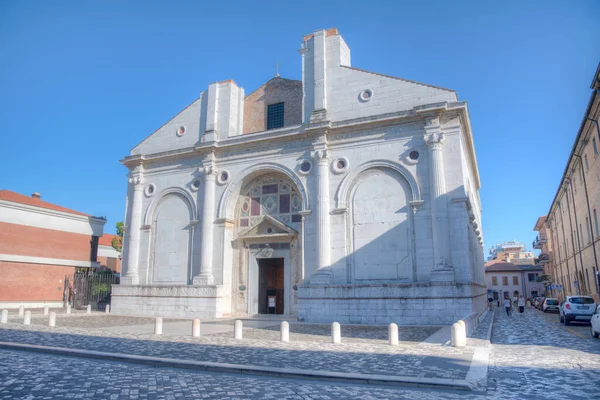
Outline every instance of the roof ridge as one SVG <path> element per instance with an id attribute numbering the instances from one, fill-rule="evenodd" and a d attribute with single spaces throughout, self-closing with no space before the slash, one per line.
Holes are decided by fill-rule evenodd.
<path id="1" fill-rule="evenodd" d="M 424 83 L 411 80 L 380 73 L 367 70 L 359 68 L 341 65 L 340 64 L 341 67 L 359 71 L 389 78 L 403 81 L 424 86 L 456 93 L 456 91 L 451 89 L 449 89 L 442 87 Z"/>
<path id="2" fill-rule="evenodd" d="M 0 200 L 2 200 L 14 203 L 29 205 L 35 207 L 68 213 L 85 216 L 91 216 L 91 215 L 75 210 L 65 207 L 43 200 L 35 198 L 30 197 L 26 195 L 9 190 L 0 190 Z M 5 194 L 9 194 L 11 196 L 5 196 Z"/>

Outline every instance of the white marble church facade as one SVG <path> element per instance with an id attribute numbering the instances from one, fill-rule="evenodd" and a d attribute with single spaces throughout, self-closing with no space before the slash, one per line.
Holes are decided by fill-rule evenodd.
<path id="1" fill-rule="evenodd" d="M 313 322 L 428 324 L 449 323 L 485 308 L 486 298 L 479 194 L 480 181 L 466 102 L 459 101 L 454 91 L 350 67 L 350 50 L 335 28 L 306 35 L 301 46 L 302 82 L 276 77 L 248 96 L 231 80 L 211 84 L 194 102 L 135 147 L 122 162 L 130 169 L 121 285 L 113 287 L 113 312 L 118 314 L 207 318 L 275 313 Z"/>

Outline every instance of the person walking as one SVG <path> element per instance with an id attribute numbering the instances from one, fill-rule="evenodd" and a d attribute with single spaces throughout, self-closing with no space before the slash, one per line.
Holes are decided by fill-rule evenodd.
<path id="1" fill-rule="evenodd" d="M 493 307 L 493 299 L 490 295 L 488 298 L 488 305 L 489 311 L 492 311 Z"/>
<path id="2" fill-rule="evenodd" d="M 524 312 L 525 305 L 525 301 L 523 297 L 524 296 L 519 296 L 518 303 L 519 314 Z"/>
<path id="3" fill-rule="evenodd" d="M 504 305 L 506 312 L 508 316 L 511 316 L 511 300 L 509 299 L 505 299 L 504 301 Z"/>

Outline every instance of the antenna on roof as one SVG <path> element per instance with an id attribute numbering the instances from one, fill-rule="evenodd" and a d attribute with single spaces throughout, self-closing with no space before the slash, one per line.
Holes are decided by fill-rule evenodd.
<path id="1" fill-rule="evenodd" d="M 279 74 L 279 63 L 277 60 L 276 65 L 276 72 L 275 76 L 277 77 L 281 76 Z"/>

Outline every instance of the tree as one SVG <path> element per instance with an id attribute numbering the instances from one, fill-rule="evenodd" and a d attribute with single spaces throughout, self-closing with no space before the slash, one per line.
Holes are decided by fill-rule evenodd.
<path id="1" fill-rule="evenodd" d="M 123 231 L 124 225 L 122 221 L 116 223 L 116 231 L 117 237 L 113 238 L 111 242 L 112 247 L 119 252 L 123 251 L 122 250 L 122 246 L 124 230 Z"/>

